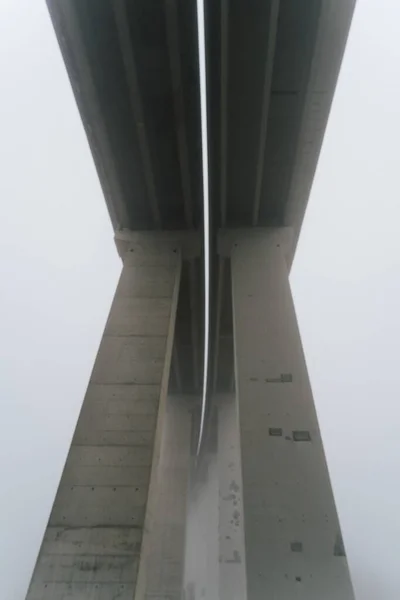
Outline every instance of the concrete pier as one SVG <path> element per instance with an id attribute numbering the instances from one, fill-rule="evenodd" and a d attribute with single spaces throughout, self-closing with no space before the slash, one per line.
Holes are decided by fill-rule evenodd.
<path id="1" fill-rule="evenodd" d="M 170 245 L 154 244 L 147 248 L 127 244 L 123 268 L 60 483 L 28 594 L 27 600 L 63 600 L 67 598 L 99 600 L 132 600 L 137 580 L 153 455 L 157 450 L 156 430 L 159 416 L 165 409 L 180 278 L 181 260 L 179 251 Z"/>
<path id="2" fill-rule="evenodd" d="M 232 279 L 235 364 L 243 486 L 244 522 L 248 593 L 247 600 L 263 600 L 268 597 L 306 600 L 353 600 L 353 593 L 343 547 L 338 520 L 294 308 L 288 277 L 289 273 L 286 258 L 287 231 L 272 229 L 258 235 L 245 233 L 232 238 Z"/>

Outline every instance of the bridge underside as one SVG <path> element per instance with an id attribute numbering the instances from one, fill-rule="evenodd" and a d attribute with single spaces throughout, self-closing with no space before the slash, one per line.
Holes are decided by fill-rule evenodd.
<path id="1" fill-rule="evenodd" d="M 211 223 L 213 245 L 212 270 L 212 369 L 216 390 L 225 391 L 232 389 L 232 330 L 229 262 L 217 259 L 215 239 L 219 228 L 289 226 L 293 231 L 292 256 L 307 203 L 353 10 L 353 1 L 313 0 L 222 1 L 206 0 L 206 37 Z M 200 230 L 203 212 L 200 104 L 196 4 L 195 0 L 165 0 L 132 2 L 87 0 L 47 0 L 115 230 Z M 198 392 L 202 370 L 203 267 L 201 258 L 184 264 L 173 365 L 176 392 Z"/>
<path id="2" fill-rule="evenodd" d="M 68 0 L 46 0 L 93 155 L 124 266 L 29 591 L 28 600 L 132 599 L 173 600 L 181 599 L 260 600 L 269 597 L 308 600 L 350 600 L 354 599 L 288 281 L 288 277 L 315 171 L 354 8 L 354 0 L 205 0 L 209 181 L 203 183 L 196 0 Z M 204 309 L 203 184 L 209 188 L 211 221 L 210 411 L 202 455 L 195 460 L 203 375 Z"/>

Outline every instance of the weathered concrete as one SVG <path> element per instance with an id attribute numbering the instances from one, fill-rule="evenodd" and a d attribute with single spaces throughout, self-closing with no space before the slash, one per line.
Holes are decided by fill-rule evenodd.
<path id="1" fill-rule="evenodd" d="M 184 581 L 184 598 L 195 599 L 213 600 L 219 598 L 219 478 L 217 449 L 218 439 L 217 423 L 218 419 L 217 411 L 213 408 L 205 433 L 200 455 L 196 456 L 195 449 L 192 456 L 188 497 L 188 506 L 186 518 L 186 543 Z M 197 447 L 199 423 L 199 416 L 195 420 L 193 448 Z"/>
<path id="2" fill-rule="evenodd" d="M 288 278 L 288 269 L 279 231 L 271 231 L 262 236 L 241 237 L 232 247 L 232 273 L 236 384 L 239 415 L 243 487 L 244 514 L 238 514 L 238 520 L 244 520 L 247 574 L 248 600 L 263 600 L 267 598 L 295 598 L 303 600 L 354 600 L 346 559 L 336 548 L 340 530 L 294 309 Z"/>
<path id="3" fill-rule="evenodd" d="M 154 456 L 147 508 L 138 579 L 135 599 L 140 600 L 145 598 L 154 599 L 180 600 L 181 596 L 185 553 L 185 537 L 189 479 L 191 460 L 192 422 L 193 402 L 188 397 L 168 396 L 164 407 L 160 407 L 158 421 Z M 159 439 L 159 453 L 156 447 Z"/>
<path id="4" fill-rule="evenodd" d="M 240 457 L 240 446 L 238 417 L 236 399 L 234 394 L 220 395 L 217 400 L 218 414 L 218 459 L 219 481 L 219 561 L 220 565 L 219 580 L 219 600 L 246 600 L 246 566 L 244 546 L 243 520 L 237 517 L 243 514 L 243 496 Z"/>
<path id="5" fill-rule="evenodd" d="M 151 244 L 150 250 L 128 245 L 123 269 L 94 367 L 31 583 L 27 600 L 112 600 L 132 600 L 135 593 L 158 415 L 164 412 L 169 375 L 181 268 L 181 258 L 178 249 L 155 243 Z"/>
<path id="6" fill-rule="evenodd" d="M 211 398 L 212 410 L 199 456 L 192 455 L 189 483 L 188 504 L 186 519 L 186 541 L 183 597 L 188 599 L 215 600 L 246 600 L 246 572 L 243 527 L 243 520 L 237 517 L 243 513 L 238 416 L 235 394 L 216 394 Z M 197 447 L 197 435 L 193 436 L 193 448 Z M 191 429 L 197 434 L 198 423 Z"/>

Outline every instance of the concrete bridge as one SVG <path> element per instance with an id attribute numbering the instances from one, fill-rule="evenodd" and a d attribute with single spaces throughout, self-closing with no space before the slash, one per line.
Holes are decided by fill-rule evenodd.
<path id="1" fill-rule="evenodd" d="M 205 0 L 205 13 L 209 178 L 203 182 L 202 140 L 197 12 L 195 0 L 46 0 L 103 189 L 123 268 L 28 593 L 27 600 L 244 600 L 353 600 L 353 593 L 289 285 L 288 277 L 315 171 L 354 8 L 354 0 Z M 210 242 L 203 236 L 204 198 L 209 190 Z M 209 253 L 209 295 L 204 281 L 204 262 Z"/>

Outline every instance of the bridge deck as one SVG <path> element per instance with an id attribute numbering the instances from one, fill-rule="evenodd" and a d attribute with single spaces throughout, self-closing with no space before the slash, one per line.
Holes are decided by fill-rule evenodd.
<path id="1" fill-rule="evenodd" d="M 219 227 L 288 226 L 293 229 L 293 256 L 305 210 L 321 146 L 354 6 L 354 0 L 252 0 L 248 1 L 206 0 L 206 45 L 208 89 L 211 226 L 213 241 Z M 101 2 L 95 0 L 47 1 L 86 131 L 115 230 L 166 230 L 199 229 L 202 219 L 202 180 L 196 0 L 123 1 Z M 202 262 L 198 260 L 184 265 L 173 366 L 175 387 L 180 391 L 198 390 L 202 368 Z M 221 390 L 230 389 L 232 377 L 232 333 L 230 295 L 230 266 L 213 255 L 213 346 L 216 387 Z"/>

